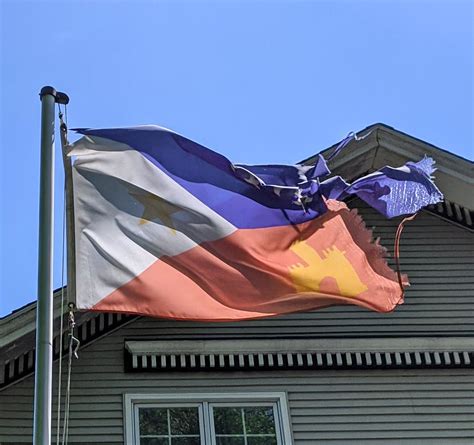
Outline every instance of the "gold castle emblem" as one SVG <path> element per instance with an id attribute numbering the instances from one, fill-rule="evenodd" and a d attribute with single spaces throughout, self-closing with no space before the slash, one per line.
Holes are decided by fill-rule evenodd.
<path id="1" fill-rule="evenodd" d="M 308 265 L 298 263 L 290 266 L 290 276 L 296 288 L 297 292 L 302 292 L 319 291 L 322 280 L 326 278 L 333 278 L 336 282 L 342 296 L 347 296 L 354 297 L 367 290 L 367 286 L 361 282 L 358 275 L 349 261 L 346 257 L 344 252 L 335 247 L 330 248 L 323 251 L 322 256 L 304 241 L 297 241 L 289 248 Z"/>

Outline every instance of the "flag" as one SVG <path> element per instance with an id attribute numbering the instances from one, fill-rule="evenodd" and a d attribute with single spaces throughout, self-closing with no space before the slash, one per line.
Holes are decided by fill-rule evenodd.
<path id="1" fill-rule="evenodd" d="M 123 129 L 76 130 L 84 136 L 70 147 L 69 155 L 74 158 L 73 179 L 75 225 L 76 305 L 78 309 L 130 313 L 176 319 L 222 321 L 256 318 L 320 308 L 336 304 L 353 304 L 381 312 L 390 311 L 403 300 L 403 291 L 396 273 L 386 265 L 383 247 L 371 241 L 371 235 L 356 212 L 348 209 L 342 200 L 351 194 L 357 195 L 388 217 L 419 210 L 422 206 L 440 201 L 442 195 L 431 180 L 432 162 L 428 159 L 397 169 L 387 168 L 349 184 L 340 177 L 327 178 L 330 172 L 324 157 L 319 155 L 313 165 L 274 165 L 256 166 L 233 164 L 225 157 L 169 130 L 154 125 Z"/>

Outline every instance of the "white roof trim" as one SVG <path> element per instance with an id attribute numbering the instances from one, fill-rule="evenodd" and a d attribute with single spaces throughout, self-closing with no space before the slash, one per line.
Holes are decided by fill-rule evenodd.
<path id="1" fill-rule="evenodd" d="M 125 348 L 127 352 L 126 367 L 128 371 L 144 371 L 167 372 L 191 370 L 192 371 L 296 369 L 358 368 L 431 367 L 470 367 L 474 361 L 474 348 L 471 339 L 461 337 L 453 338 L 419 338 L 330 339 L 318 340 L 285 339 L 237 340 L 155 341 L 143 340 L 125 341 Z"/>
<path id="2" fill-rule="evenodd" d="M 159 341 L 141 340 L 125 341 L 125 349 L 134 355 L 177 354 L 176 355 L 189 353 L 200 354 L 216 354 L 225 353 L 229 354 L 270 352 L 275 353 L 298 352 L 373 352 L 377 351 L 392 352 L 403 350 L 407 352 L 426 351 L 443 351 L 448 350 L 453 351 L 474 350 L 474 345 L 472 338 L 458 337 L 414 337 L 410 338 L 393 338 L 325 339 L 259 339 L 201 340 L 175 340 Z"/>

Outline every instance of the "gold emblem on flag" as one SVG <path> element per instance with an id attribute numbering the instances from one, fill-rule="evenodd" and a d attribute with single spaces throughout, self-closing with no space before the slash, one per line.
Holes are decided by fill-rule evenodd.
<path id="1" fill-rule="evenodd" d="M 158 220 L 170 229 L 173 235 L 176 235 L 176 230 L 171 215 L 183 209 L 172 204 L 160 197 L 149 192 L 139 193 L 133 192 L 129 192 L 129 194 L 142 204 L 144 207 L 139 224 L 142 225 L 155 220 Z"/>
<path id="2" fill-rule="evenodd" d="M 313 248 L 304 241 L 297 241 L 289 248 L 307 264 L 305 265 L 298 263 L 290 266 L 290 276 L 298 292 L 320 291 L 321 282 L 326 278 L 333 278 L 336 282 L 342 296 L 347 296 L 354 297 L 367 290 L 367 286 L 361 281 L 357 273 L 352 265 L 346 257 L 344 252 L 334 246 L 323 251 L 322 256 Z"/>

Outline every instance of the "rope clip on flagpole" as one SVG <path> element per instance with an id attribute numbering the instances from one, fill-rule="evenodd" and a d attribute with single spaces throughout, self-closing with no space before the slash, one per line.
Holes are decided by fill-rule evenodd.
<path id="1" fill-rule="evenodd" d="M 78 356 L 77 352 L 79 348 L 80 344 L 80 341 L 74 335 L 74 330 L 76 326 L 75 316 L 74 315 L 75 307 L 74 303 L 69 303 L 68 308 L 69 306 L 68 319 L 69 326 L 70 332 L 69 331 L 70 343 L 70 350 L 72 354 L 78 360 Z"/>
<path id="2" fill-rule="evenodd" d="M 52 275 L 53 271 L 54 197 L 54 163 L 55 103 L 66 105 L 69 101 L 68 96 L 64 93 L 56 91 L 53 87 L 46 86 L 41 89 L 40 95 L 41 105 L 41 145 L 39 227 L 38 270 L 38 295 L 36 321 L 36 349 L 35 372 L 33 439 L 34 445 L 49 445 L 51 441 L 52 381 L 52 365 L 53 349 L 52 345 L 53 329 Z"/>

